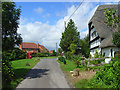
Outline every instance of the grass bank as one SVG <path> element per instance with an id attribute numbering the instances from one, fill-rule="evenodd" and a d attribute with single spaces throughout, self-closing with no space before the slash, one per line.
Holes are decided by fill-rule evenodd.
<path id="1" fill-rule="evenodd" d="M 61 69 L 64 71 L 67 76 L 67 78 L 70 84 L 71 82 L 73 87 L 74 86 L 76 88 L 91 88 L 89 86 L 89 82 L 92 77 L 96 74 L 96 70 L 95 72 L 94 70 L 102 68 L 104 66 L 98 66 L 90 67 L 89 69 L 90 71 L 87 70 L 85 66 L 81 66 L 78 68 L 80 72 L 80 76 L 76 77 L 72 77 L 72 74 L 71 76 L 70 71 L 72 71 L 78 67 L 75 66 L 77 66 L 74 62 L 70 60 L 66 60 L 66 64 L 65 64 L 62 62 L 58 60 L 58 61 L 60 64 Z"/>
<path id="2" fill-rule="evenodd" d="M 16 87 L 24 78 L 24 77 L 28 71 L 36 65 L 40 60 L 35 58 L 31 59 L 24 59 L 12 61 L 10 62 L 13 68 L 15 76 L 14 75 L 14 79 L 11 83 L 11 88 L 16 88 Z M 26 63 L 29 63 L 30 65 L 31 66 L 26 66 Z"/>

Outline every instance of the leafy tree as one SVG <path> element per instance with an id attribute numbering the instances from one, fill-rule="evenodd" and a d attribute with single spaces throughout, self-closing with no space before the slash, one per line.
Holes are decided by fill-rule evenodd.
<path id="1" fill-rule="evenodd" d="M 81 50 L 80 50 L 82 54 L 83 55 L 88 58 L 89 56 L 89 39 L 88 34 L 85 38 L 80 40 L 80 42 Z"/>
<path id="2" fill-rule="evenodd" d="M 18 24 L 19 24 L 18 20 L 20 19 L 20 15 L 21 11 L 20 6 L 17 10 L 15 3 L 13 2 L 2 2 L 2 46 L 3 50 L 8 50 L 13 49 L 15 45 L 19 45 L 22 41 L 22 36 L 21 38 L 20 34 L 17 33 Z"/>
<path id="3" fill-rule="evenodd" d="M 62 53 L 62 49 L 60 48 L 58 48 L 58 53 L 61 54 Z"/>
<path id="4" fill-rule="evenodd" d="M 67 25 L 67 27 L 65 27 L 65 30 L 63 34 L 62 32 L 62 37 L 59 45 L 62 49 L 64 52 L 70 51 L 70 45 L 72 44 L 77 45 L 77 51 L 79 48 L 79 43 L 80 39 L 79 32 L 77 32 L 77 27 L 76 27 L 74 22 L 71 18 Z"/>
<path id="5" fill-rule="evenodd" d="M 70 45 L 70 49 L 73 55 L 74 53 L 75 55 L 75 53 L 77 49 L 77 45 L 73 44 Z"/>
<path id="6" fill-rule="evenodd" d="M 2 48 L 3 52 L 2 57 L 2 70 L 3 70 L 2 74 L 3 82 L 2 81 L 3 88 L 11 88 L 10 86 L 12 79 L 13 81 L 14 75 L 13 68 L 11 67 L 10 60 L 11 59 L 10 55 L 16 55 L 14 54 L 13 54 L 14 53 L 16 53 L 16 49 L 15 51 L 14 49 L 13 51 L 15 45 L 19 45 L 22 41 L 22 39 L 20 35 L 20 34 L 17 33 L 17 30 L 19 22 L 18 22 L 21 10 L 20 11 L 20 6 L 17 10 L 15 3 L 13 2 L 2 2 Z M 13 50 L 12 54 L 8 51 Z"/>
<path id="7" fill-rule="evenodd" d="M 117 27 L 120 27 L 118 24 L 119 24 L 120 16 L 119 18 L 116 14 L 116 10 L 114 8 L 110 9 L 111 8 L 106 8 L 104 14 L 105 14 L 105 18 L 106 16 L 107 18 L 105 22 L 108 24 L 106 25 L 113 27 L 115 29 L 115 33 L 113 33 L 113 42 L 116 46 L 120 47 L 120 30 L 118 30 L 119 28 Z"/>

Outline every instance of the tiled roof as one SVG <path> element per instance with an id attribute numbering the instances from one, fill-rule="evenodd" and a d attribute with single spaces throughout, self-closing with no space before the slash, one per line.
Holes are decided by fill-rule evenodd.
<path id="1" fill-rule="evenodd" d="M 53 50 L 52 50 L 50 51 L 49 52 L 49 53 L 53 53 Z"/>
<path id="2" fill-rule="evenodd" d="M 26 42 L 22 43 L 22 48 L 37 48 L 37 45 L 34 43 L 24 43 Z"/>
<path id="3" fill-rule="evenodd" d="M 49 51 L 43 46 L 43 45 L 39 45 L 40 50 L 44 51 L 43 50 Z"/>

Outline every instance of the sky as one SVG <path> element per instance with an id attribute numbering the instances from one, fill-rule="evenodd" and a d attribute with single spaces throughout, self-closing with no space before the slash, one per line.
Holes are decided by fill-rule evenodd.
<path id="1" fill-rule="evenodd" d="M 38 43 L 41 45 L 45 46 L 48 50 L 55 50 L 56 48 L 56 42 L 57 44 L 58 49 L 59 47 L 60 39 L 64 30 L 64 21 L 67 21 L 67 24 L 69 20 L 68 19 L 71 15 L 74 12 L 81 2 L 15 2 L 17 7 L 21 6 L 21 13 L 19 23 L 18 33 L 20 33 L 23 39 L 23 42 L 33 42 L 37 44 Z M 80 38 L 83 39 L 88 33 L 88 23 L 90 19 L 91 19 L 94 14 L 96 10 L 99 5 L 108 4 L 115 4 L 115 2 L 83 2 L 81 5 L 71 18 L 75 23 L 75 24 L 77 27 L 78 32 L 80 32 Z"/>

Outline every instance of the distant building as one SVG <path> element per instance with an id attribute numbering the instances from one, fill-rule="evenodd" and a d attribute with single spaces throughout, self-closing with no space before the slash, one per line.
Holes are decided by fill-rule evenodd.
<path id="1" fill-rule="evenodd" d="M 37 46 L 42 54 L 43 53 L 49 52 L 49 50 L 47 49 L 42 45 L 37 44 Z"/>
<path id="2" fill-rule="evenodd" d="M 28 52 L 26 53 L 30 52 L 34 53 L 41 52 L 41 53 L 46 52 L 50 52 L 42 45 L 37 44 L 28 42 L 23 42 L 20 46 L 19 44 L 19 48 L 22 50 Z"/>
<path id="3" fill-rule="evenodd" d="M 49 53 L 53 53 L 53 50 L 52 50 L 50 51 L 49 52 Z"/>
<path id="4" fill-rule="evenodd" d="M 90 54 L 93 56 L 95 52 L 96 49 L 99 53 L 104 54 L 105 54 L 105 57 L 110 57 L 107 59 L 105 59 L 105 62 L 108 63 L 111 59 L 111 57 L 114 57 L 115 51 L 116 51 L 120 50 L 119 48 L 115 46 L 112 42 L 112 37 L 113 39 L 112 34 L 113 34 L 115 30 L 112 28 L 106 25 L 108 24 L 105 23 L 106 19 L 106 18 L 104 14 L 104 9 L 107 8 L 113 8 L 117 10 L 118 9 L 118 5 L 100 5 L 97 9 L 95 13 L 89 22 L 88 26 L 89 28 L 89 44 Z"/>

